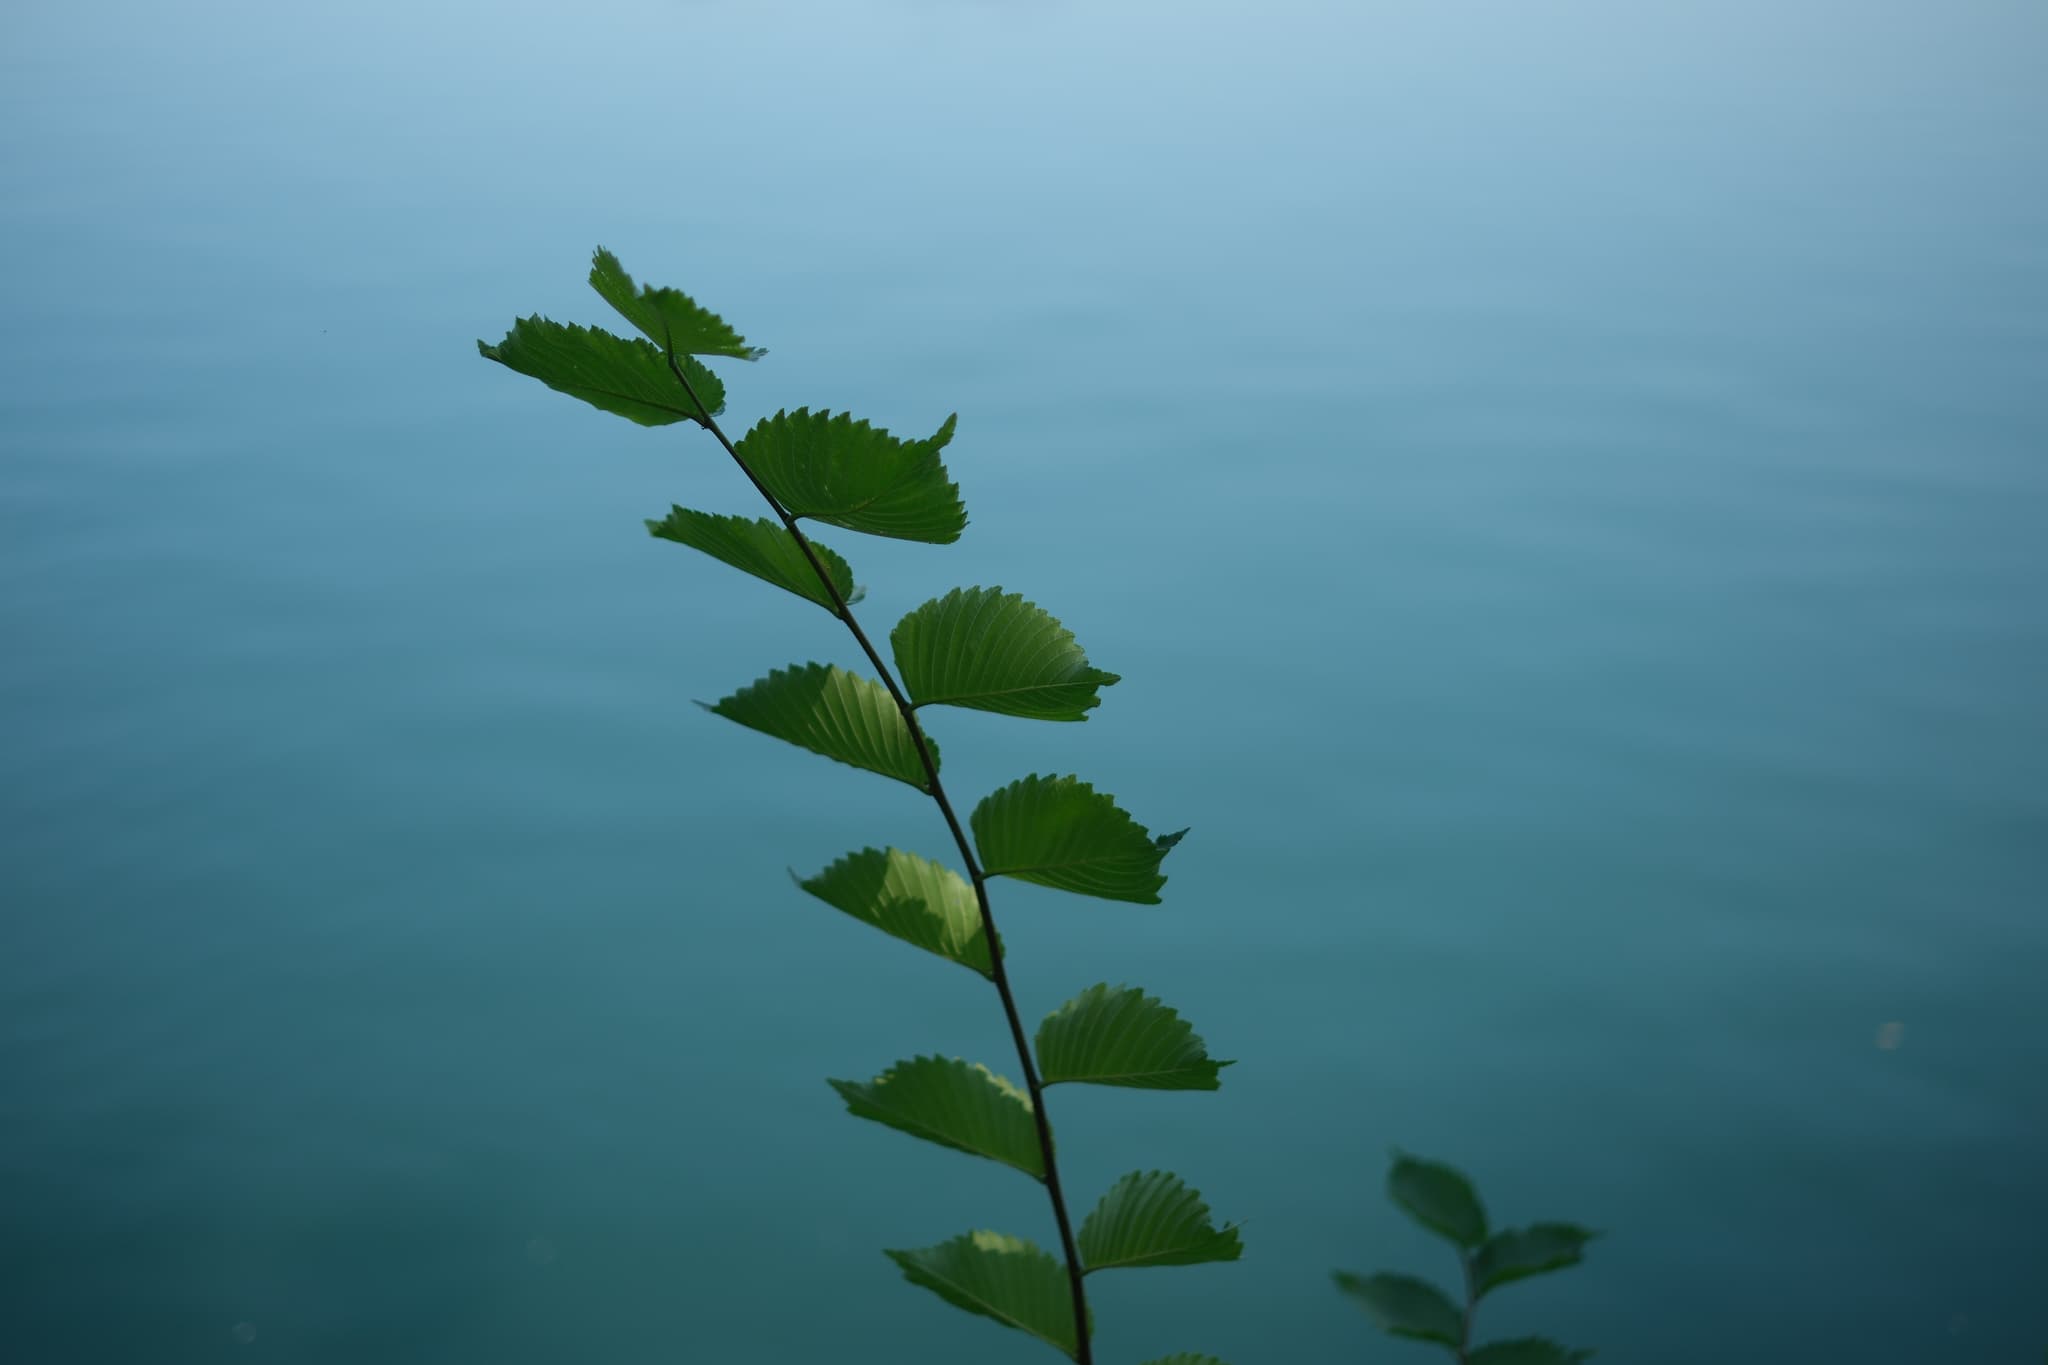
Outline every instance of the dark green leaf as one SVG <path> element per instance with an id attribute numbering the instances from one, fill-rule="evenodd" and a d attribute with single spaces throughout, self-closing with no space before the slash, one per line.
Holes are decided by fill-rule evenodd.
<path id="1" fill-rule="evenodd" d="M 1231 1063 L 1210 1059 L 1201 1039 L 1175 1011 L 1136 988 L 1100 984 L 1086 990 L 1045 1018 L 1036 1034 L 1036 1051 L 1044 1084 L 1069 1081 L 1163 1090 L 1216 1090 L 1219 1086 L 1218 1071 Z"/>
<path id="2" fill-rule="evenodd" d="M 1465 1247 L 1476 1247 L 1488 1237 L 1485 1211 L 1467 1177 L 1448 1165 L 1396 1153 L 1387 1178 L 1388 1196 L 1422 1226 Z"/>
<path id="3" fill-rule="evenodd" d="M 737 332 L 721 318 L 674 289 L 649 286 L 639 289 L 614 255 L 600 247 L 595 253 L 589 279 L 592 288 L 657 347 L 683 355 L 718 355 L 753 361 L 767 352 L 747 346 Z"/>
<path id="4" fill-rule="evenodd" d="M 922 1249 L 887 1251 L 909 1281 L 929 1289 L 956 1306 L 1034 1335 L 1069 1355 L 1076 1354 L 1077 1343 L 1070 1286 L 1065 1268 L 1055 1259 L 1024 1239 L 978 1230 Z"/>
<path id="5" fill-rule="evenodd" d="M 1599 1234 L 1570 1223 L 1539 1223 L 1524 1228 L 1504 1230 L 1491 1238 L 1474 1254 L 1473 1267 L 1475 1283 L 1481 1295 L 1513 1281 L 1580 1264 L 1586 1244 Z"/>
<path id="6" fill-rule="evenodd" d="M 811 663 L 776 671 L 706 708 L 767 734 L 844 763 L 896 778 L 925 791 L 928 778 L 901 712 L 882 685 L 834 666 Z M 931 744 L 933 763 L 938 761 L 937 745 Z"/>
<path id="7" fill-rule="evenodd" d="M 969 883 L 948 867 L 899 850 L 870 848 L 845 856 L 814 877 L 798 882 L 803 889 L 850 915 L 900 939 L 990 977 L 992 968 L 977 901 Z"/>
<path id="8" fill-rule="evenodd" d="M 1363 1277 L 1338 1271 L 1333 1275 L 1340 1288 L 1359 1302 L 1382 1330 L 1392 1335 L 1430 1341 L 1456 1347 L 1462 1338 L 1464 1327 L 1462 1310 L 1440 1290 L 1426 1281 L 1410 1276 L 1386 1273 Z"/>
<path id="9" fill-rule="evenodd" d="M 970 820 L 986 874 L 1007 875 L 1050 887 L 1115 900 L 1155 904 L 1166 879 L 1158 870 L 1164 856 L 1186 831 L 1155 838 L 1116 805 L 1112 797 L 1073 777 L 1033 776 L 1016 781 L 981 800 Z"/>
<path id="10" fill-rule="evenodd" d="M 796 541 L 783 526 L 772 520 L 719 515 L 676 506 L 664 520 L 646 522 L 652 536 L 687 545 L 835 612 L 837 608 Z M 809 543 L 847 603 L 857 602 L 863 594 L 853 583 L 851 569 L 843 558 L 813 539 Z"/>
<path id="11" fill-rule="evenodd" d="M 1085 721 L 1087 710 L 1099 704 L 1097 689 L 1120 681 L 1117 675 L 1091 668 L 1073 636 L 1057 620 L 1017 594 L 1006 594 L 999 588 L 957 589 L 916 609 L 899 621 L 890 638 L 904 687 L 917 705 L 948 704 L 1026 718 L 1063 721 Z"/>
<path id="12" fill-rule="evenodd" d="M 1545 1338 L 1527 1337 L 1490 1343 L 1474 1350 L 1469 1357 L 1469 1365 L 1576 1365 L 1591 1358 L 1594 1353 L 1589 1350 L 1571 1350 Z"/>
<path id="13" fill-rule="evenodd" d="M 1006 1164 L 1043 1179 L 1043 1162 L 1029 1096 L 981 1065 L 931 1055 L 900 1062 L 870 1082 L 829 1081 L 854 1115 L 876 1121 L 939 1144 Z"/>
<path id="14" fill-rule="evenodd" d="M 864 533 L 930 543 L 949 543 L 957 540 L 966 523 L 966 512 L 938 454 L 951 439 L 956 419 L 950 417 L 931 439 L 907 442 L 849 416 L 800 409 L 761 420 L 738 444 L 738 455 L 789 512 Z"/>
<path id="15" fill-rule="evenodd" d="M 556 323 L 537 315 L 519 320 L 496 347 L 478 340 L 480 354 L 600 408 L 649 427 L 683 420 L 705 420 L 659 350 L 640 339 L 618 337 L 598 329 Z M 724 408 L 723 384 L 698 362 L 682 356 L 678 362 L 712 416 Z"/>
<path id="16" fill-rule="evenodd" d="M 1239 1259 L 1243 1251 L 1235 1225 L 1216 1228 L 1201 1197 L 1170 1172 L 1152 1171 L 1127 1174 L 1103 1196 L 1080 1229 L 1078 1245 L 1088 1272 L 1121 1267 L 1173 1266 Z"/>

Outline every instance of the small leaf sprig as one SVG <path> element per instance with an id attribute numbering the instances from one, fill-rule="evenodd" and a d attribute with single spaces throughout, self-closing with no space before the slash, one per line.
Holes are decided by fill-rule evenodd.
<path id="1" fill-rule="evenodd" d="M 1543 1337 L 1512 1338 L 1474 1347 L 1472 1337 L 1477 1306 L 1488 1293 L 1514 1281 L 1579 1265 L 1586 1245 L 1600 1234 L 1574 1224 L 1553 1222 L 1490 1233 L 1486 1212 L 1471 1182 L 1454 1167 L 1396 1152 L 1387 1177 L 1388 1197 L 1417 1223 L 1456 1246 L 1463 1274 L 1463 1305 L 1428 1280 L 1389 1271 L 1366 1276 L 1343 1271 L 1332 1272 L 1339 1289 L 1357 1301 L 1386 1334 L 1438 1344 L 1453 1353 L 1460 1365 L 1576 1365 L 1592 1357 L 1593 1351 L 1570 1349 Z"/>
<path id="2" fill-rule="evenodd" d="M 774 515 L 770 520 L 677 507 L 646 525 L 652 536 L 688 546 L 828 611 L 845 625 L 875 673 L 872 678 L 830 665 L 804 662 L 771 672 L 706 709 L 833 760 L 912 785 L 935 801 L 964 872 L 894 846 L 853 851 L 797 885 L 844 914 L 983 976 L 995 986 L 1015 1048 L 1021 1087 L 978 1063 L 935 1055 L 899 1061 L 871 1079 L 830 1081 L 851 1114 L 1017 1170 L 1045 1186 L 1063 1257 L 1058 1259 L 1019 1236 L 977 1229 L 927 1247 L 886 1252 L 908 1279 L 958 1307 L 1042 1339 L 1081 1365 L 1094 1365 L 1085 1277 L 1102 1270 L 1237 1260 L 1242 1250 L 1236 1226 L 1216 1226 L 1202 1197 L 1170 1172 L 1137 1170 L 1113 1184 L 1075 1231 L 1061 1182 L 1044 1091 L 1062 1081 L 1159 1090 L 1217 1090 L 1222 1067 L 1178 1013 L 1136 987 L 1095 984 L 1066 1001 L 1026 1040 L 990 905 L 989 880 L 1002 876 L 1112 901 L 1158 904 L 1162 861 L 1186 831 L 1156 837 L 1096 788 L 1072 776 L 1025 776 L 984 797 L 962 825 L 940 778 L 940 753 L 919 712 L 940 704 L 1046 721 L 1083 721 L 1119 676 L 1094 667 L 1064 625 L 1021 595 L 995 587 L 957 588 L 909 612 L 890 633 L 893 672 L 851 610 L 863 595 L 845 558 L 807 536 L 803 519 L 865 534 L 940 545 L 959 540 L 968 515 L 941 458 L 956 430 L 951 416 L 929 438 L 906 440 L 842 413 L 778 410 L 733 442 L 717 422 L 726 391 L 703 357 L 758 360 L 763 354 L 716 314 L 674 289 L 638 286 L 613 254 L 597 250 L 588 282 L 642 337 L 526 317 L 481 355 L 601 409 L 648 427 L 694 421 L 716 439 Z M 1212 1356 L 1175 1354 L 1147 1365 L 1223 1365 Z"/>

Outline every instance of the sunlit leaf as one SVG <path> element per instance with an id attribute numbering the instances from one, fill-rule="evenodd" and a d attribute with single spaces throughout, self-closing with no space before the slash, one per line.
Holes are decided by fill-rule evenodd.
<path id="1" fill-rule="evenodd" d="M 1216 1090 L 1219 1069 L 1232 1063 L 1210 1059 L 1200 1038 L 1178 1013 L 1137 988 L 1097 984 L 1061 1006 L 1042 1022 L 1036 1035 L 1036 1051 L 1043 1083 L 1070 1081 L 1162 1090 Z"/>
<path id="2" fill-rule="evenodd" d="M 847 1103 L 850 1112 L 939 1144 L 1007 1164 L 1035 1177 L 1043 1178 L 1043 1161 L 1030 1101 L 1026 1093 L 981 1065 L 931 1055 L 899 1062 L 870 1082 L 835 1080 L 829 1082 Z"/>
<path id="3" fill-rule="evenodd" d="M 952 436 L 956 420 L 950 417 L 931 439 L 906 442 L 849 415 L 801 410 L 778 413 L 757 423 L 737 445 L 739 456 L 790 513 L 870 534 L 929 543 L 948 543 L 957 540 L 966 523 L 966 512 L 939 456 Z"/>
<path id="4" fill-rule="evenodd" d="M 887 1251 L 910 1281 L 929 1289 L 956 1306 L 1033 1335 L 1071 1356 L 1078 1350 L 1070 1283 L 1062 1263 L 1023 1239 L 989 1231 L 976 1231 L 921 1249 Z"/>
<path id="5" fill-rule="evenodd" d="M 1117 683 L 1119 676 L 1092 668 L 1070 631 L 1022 596 L 995 588 L 956 589 L 915 609 L 897 624 L 890 639 L 905 690 L 917 705 L 948 704 L 1027 718 L 1063 721 L 1085 721 L 1087 710 L 1099 704 L 1097 688 Z"/>
<path id="6" fill-rule="evenodd" d="M 767 352 L 748 346 L 728 323 L 675 289 L 637 286 L 614 255 L 601 247 L 595 253 L 589 279 L 591 287 L 656 346 L 679 355 L 718 355 L 753 361 Z"/>
<path id="7" fill-rule="evenodd" d="M 1388 1196 L 1422 1226 L 1464 1247 L 1475 1247 L 1487 1238 L 1487 1219 L 1483 1208 L 1469 1180 L 1453 1167 L 1396 1152 L 1387 1179 Z"/>
<path id="8" fill-rule="evenodd" d="M 1546 1338 L 1528 1337 L 1490 1343 L 1473 1350 L 1468 1357 L 1469 1365 L 1576 1365 L 1592 1358 L 1594 1352 L 1590 1350 L 1572 1350 Z"/>
<path id="9" fill-rule="evenodd" d="M 1523 1228 L 1503 1230 L 1482 1245 L 1473 1257 L 1474 1282 L 1480 1295 L 1519 1279 L 1567 1268 L 1581 1262 L 1586 1244 L 1599 1235 L 1595 1232 L 1570 1223 L 1540 1223 Z"/>
<path id="10" fill-rule="evenodd" d="M 1167 879 L 1158 871 L 1162 859 L 1186 831 L 1154 838 L 1112 800 L 1075 777 L 1033 776 L 1016 781 L 981 800 L 970 819 L 985 872 L 1108 899 L 1150 904 L 1160 902 L 1158 892 Z"/>
<path id="11" fill-rule="evenodd" d="M 800 887 L 849 915 L 909 943 L 988 976 L 993 973 L 978 904 L 970 884 L 950 868 L 900 850 L 868 848 L 843 857 L 812 878 L 800 880 Z"/>
<path id="12" fill-rule="evenodd" d="M 602 409 L 649 427 L 683 420 L 705 420 L 671 370 L 664 353 L 647 342 L 573 324 L 561 324 L 536 315 L 516 321 L 503 340 L 494 346 L 478 340 L 480 354 Z M 694 359 L 679 356 L 678 363 L 712 416 L 724 408 L 724 389 L 716 376 Z"/>
<path id="13" fill-rule="evenodd" d="M 793 537 L 777 521 L 714 514 L 676 506 L 664 520 L 646 522 L 651 535 L 695 548 L 726 563 L 835 612 L 837 607 Z M 850 568 L 840 555 L 811 539 L 810 546 L 831 577 L 842 598 L 849 604 L 861 600 L 862 592 L 854 585 Z"/>
<path id="14" fill-rule="evenodd" d="M 1386 1272 L 1363 1277 L 1345 1272 L 1336 1272 L 1334 1278 L 1341 1289 L 1358 1301 L 1381 1329 L 1392 1335 L 1441 1343 L 1455 1347 L 1462 1338 L 1464 1327 L 1462 1310 L 1437 1287 L 1419 1278 Z"/>
<path id="15" fill-rule="evenodd" d="M 843 763 L 899 779 L 922 790 L 927 789 L 927 775 L 904 717 L 882 685 L 834 666 L 811 663 L 775 671 L 707 708 L 742 724 Z M 935 767 L 938 761 L 937 745 L 928 739 Z"/>
<path id="16" fill-rule="evenodd" d="M 1215 1227 L 1206 1203 L 1176 1175 L 1156 1170 L 1125 1175 L 1104 1195 L 1082 1225 L 1077 1243 L 1088 1272 L 1121 1267 L 1173 1266 L 1239 1259 L 1243 1251 L 1236 1226 Z"/>

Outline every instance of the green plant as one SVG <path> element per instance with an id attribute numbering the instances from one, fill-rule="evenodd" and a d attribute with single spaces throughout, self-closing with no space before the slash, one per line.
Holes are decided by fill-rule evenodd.
<path id="1" fill-rule="evenodd" d="M 1236 1260 L 1242 1252 L 1236 1227 L 1215 1225 L 1202 1198 L 1171 1173 L 1138 1170 L 1114 1183 L 1075 1231 L 1061 1182 L 1044 1090 L 1063 1081 L 1164 1090 L 1216 1090 L 1222 1066 L 1175 1011 L 1133 986 L 1092 985 L 1052 1013 L 1027 1040 L 989 902 L 989 880 L 999 875 L 1120 902 L 1158 903 L 1162 860 L 1186 831 L 1155 837 L 1091 785 L 1072 777 L 1027 776 L 983 798 L 963 826 L 940 779 L 940 753 L 919 712 L 943 704 L 1047 721 L 1082 721 L 1118 676 L 1096 669 L 1060 622 L 1021 596 L 998 588 L 955 589 L 909 612 L 890 633 L 894 674 L 852 612 L 861 595 L 846 560 L 799 529 L 804 519 L 873 535 L 944 545 L 959 539 L 967 514 L 940 458 L 955 432 L 952 416 L 927 440 L 903 440 L 843 414 L 780 411 L 758 422 L 735 444 L 718 425 L 724 386 L 698 357 L 760 358 L 730 325 L 677 290 L 636 286 L 613 255 L 599 248 L 588 282 L 645 340 L 528 316 L 481 354 L 599 408 L 649 427 L 691 420 L 709 431 L 768 505 L 773 521 L 676 507 L 647 526 L 654 536 L 692 547 L 826 610 L 843 622 L 874 670 L 874 679 L 815 662 L 773 671 L 708 708 L 721 716 L 835 760 L 909 784 L 932 797 L 967 875 L 893 846 L 852 852 L 798 885 L 843 913 L 984 976 L 994 985 L 1014 1043 L 1022 1088 L 973 1062 L 930 1055 L 900 1061 L 868 1081 L 831 1080 L 850 1113 L 1019 1170 L 1045 1187 L 1065 1264 L 1020 1237 L 975 1230 L 925 1248 L 887 1251 L 906 1277 L 957 1306 L 1037 1336 L 1083 1365 L 1093 1362 L 1085 1277 L 1107 1269 Z M 1175 1354 L 1151 1365 L 1221 1365 L 1210 1357 Z"/>
<path id="2" fill-rule="evenodd" d="M 1475 1347 L 1470 1343 L 1478 1304 L 1488 1293 L 1514 1281 L 1576 1265 L 1596 1233 L 1569 1223 L 1542 1223 L 1490 1233 L 1486 1213 L 1471 1182 L 1455 1168 L 1395 1152 L 1387 1179 L 1388 1197 L 1420 1225 L 1457 1246 L 1464 1282 L 1463 1307 L 1430 1281 L 1389 1271 L 1365 1277 L 1342 1271 L 1332 1272 L 1340 1289 L 1357 1300 L 1382 1330 L 1391 1335 L 1435 1343 L 1453 1352 L 1461 1365 L 1574 1365 L 1591 1357 L 1591 1350 L 1571 1350 L 1540 1336 L 1510 1339 Z"/>

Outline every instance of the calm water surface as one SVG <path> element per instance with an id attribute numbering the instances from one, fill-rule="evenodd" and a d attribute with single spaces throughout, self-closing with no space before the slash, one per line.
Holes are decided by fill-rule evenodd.
<path id="1" fill-rule="evenodd" d="M 476 359 L 517 312 L 602 321 L 580 275 L 594 244 L 720 308 L 773 354 L 730 380 L 734 419 L 808 403 L 919 431 L 962 413 L 951 461 L 974 522 L 953 550 L 841 538 L 876 628 L 953 583 L 1003 584 L 1045 602 L 1124 683 L 1085 727 L 950 714 L 936 721 L 963 800 L 1028 771 L 1081 772 L 1156 827 L 1193 826 L 1158 909 L 1004 887 L 998 906 L 1030 1016 L 1105 978 L 1165 995 L 1237 1066 L 1219 1095 L 1055 1094 L 1069 1180 L 1087 1196 L 1134 1166 L 1176 1168 L 1247 1229 L 1244 1262 L 1098 1281 L 1101 1360 L 1205 1349 L 1241 1365 L 1431 1359 L 1380 1338 L 1328 1286 L 1331 1267 L 1450 1269 L 1378 1196 L 1390 1144 L 1466 1165 L 1505 1220 L 1570 1216 L 1609 1230 L 1584 1271 L 1504 1294 L 1486 1321 L 1599 1347 L 1610 1362 L 2031 1362 L 2048 1338 L 2048 204 L 2048 20 L 2036 4 L 1039 5 L 72 5 L 16 0 L 0 34 L 0 1359 L 57 1362 L 1042 1361 L 1043 1347 L 910 1290 L 877 1252 L 983 1226 L 1051 1235 L 1029 1183 L 844 1117 L 824 1081 L 934 1050 L 1003 1061 L 1007 1043 L 988 990 L 806 900 L 784 878 L 870 841 L 945 849 L 928 803 L 706 716 L 691 705 L 795 659 L 852 660 L 831 620 L 639 530 L 672 502 L 745 511 L 749 494 L 704 438 L 632 428 Z"/>

